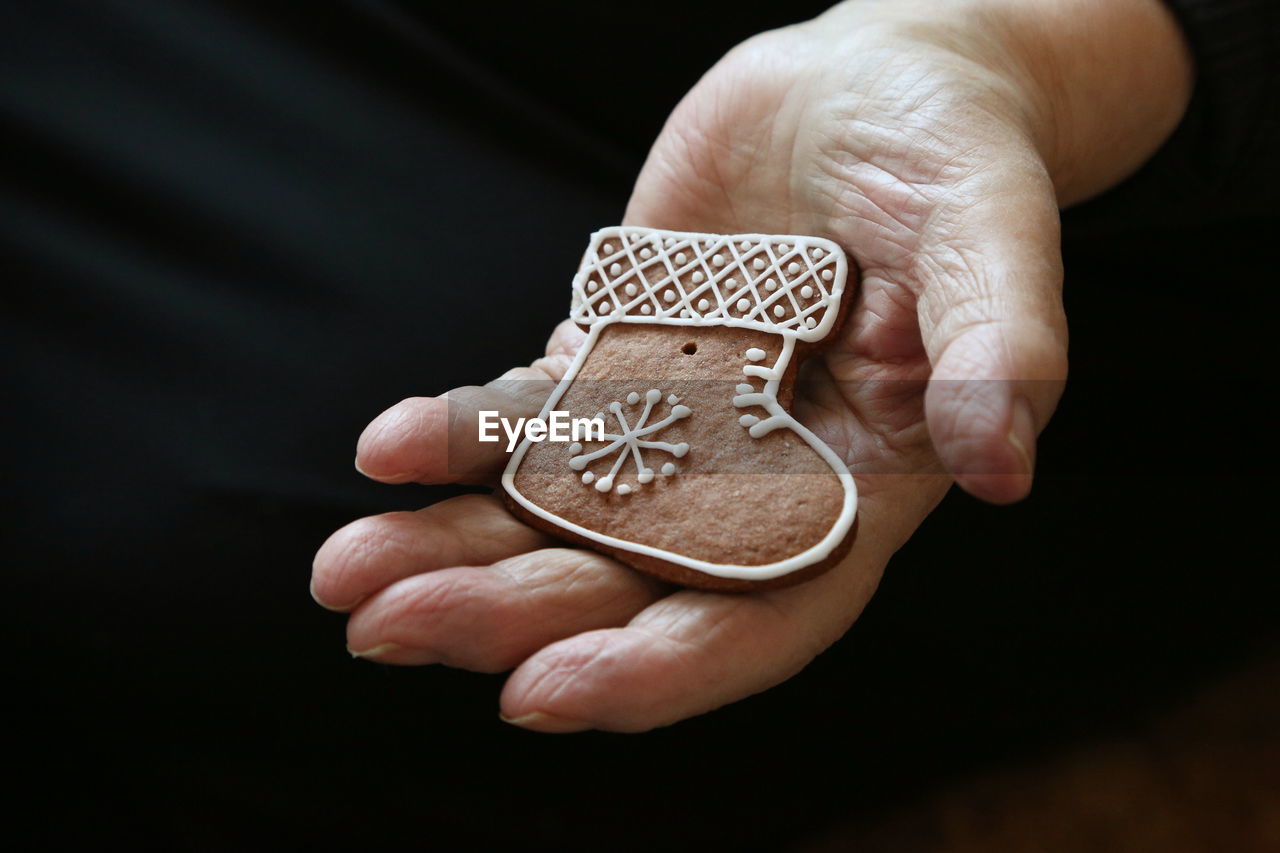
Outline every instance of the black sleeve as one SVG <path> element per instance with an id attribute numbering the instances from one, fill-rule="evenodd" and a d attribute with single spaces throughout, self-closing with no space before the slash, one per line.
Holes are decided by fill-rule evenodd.
<path id="1" fill-rule="evenodd" d="M 1140 171 L 1113 190 L 1067 214 L 1066 225 L 1085 230 L 1133 227 L 1137 222 L 1156 227 L 1213 222 L 1266 215 L 1280 192 L 1280 82 L 1276 53 L 1280 35 L 1277 25 L 1279 5 L 1273 0 L 1165 0 L 1181 25 L 1194 57 L 1196 74 L 1192 98 L 1185 116 L 1171 137 Z"/>

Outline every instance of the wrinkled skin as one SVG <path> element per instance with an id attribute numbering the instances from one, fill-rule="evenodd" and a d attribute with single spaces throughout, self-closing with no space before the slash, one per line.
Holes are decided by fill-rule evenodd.
<path id="1" fill-rule="evenodd" d="M 807 24 L 763 34 L 736 48 L 708 73 L 671 115 L 637 181 L 624 223 L 690 231 L 813 234 L 839 241 L 861 268 L 861 283 L 840 338 L 806 366 L 797 395 L 796 415 L 847 462 L 859 486 L 859 534 L 849 556 L 824 576 L 793 588 L 752 594 L 720 594 L 668 588 L 594 552 L 563 547 L 511 517 L 496 496 L 465 496 L 414 512 L 358 520 L 334 534 L 316 557 L 312 594 L 331 609 L 351 611 L 347 640 L 354 654 L 392 664 L 438 663 L 482 671 L 513 670 L 500 699 L 505 718 L 541 731 L 640 731 L 699 714 L 772 686 L 796 673 L 846 631 L 869 600 L 889 560 L 954 483 L 995 504 L 1020 499 L 1030 488 L 1036 436 L 1052 413 L 1066 376 L 1066 327 L 1061 301 L 1057 166 L 1046 165 L 1047 97 L 1018 66 L 1017 55 L 990 37 L 889 15 L 870 3 L 849 4 Z M 476 443 L 475 410 L 500 409 L 506 417 L 534 415 L 585 336 L 567 321 L 552 333 L 545 357 L 486 386 L 404 401 L 374 420 L 358 443 L 357 466 L 383 482 L 492 482 L 507 460 L 501 445 Z"/>

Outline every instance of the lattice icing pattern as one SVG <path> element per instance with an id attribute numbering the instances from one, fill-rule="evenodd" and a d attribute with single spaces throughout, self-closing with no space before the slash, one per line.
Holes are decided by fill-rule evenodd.
<path id="1" fill-rule="evenodd" d="M 837 319 L 847 276 L 845 253 L 833 242 L 821 238 L 783 235 L 719 235 L 677 232 L 635 227 L 614 227 L 595 232 L 573 283 L 571 319 L 588 327 L 602 321 L 696 326 L 721 325 L 753 328 L 815 342 L 825 336 Z"/>

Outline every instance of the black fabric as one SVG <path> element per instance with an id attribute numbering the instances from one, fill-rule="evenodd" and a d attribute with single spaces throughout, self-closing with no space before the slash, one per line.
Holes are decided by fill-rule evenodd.
<path id="1" fill-rule="evenodd" d="M 1249 194 L 1269 192 L 1276 148 L 1237 103 L 1231 120 L 1195 119 L 1195 145 L 1168 150 L 1208 176 L 1177 191 L 1239 204 L 1225 223 L 1210 205 L 1165 221 L 1164 160 L 1079 217 L 1092 223 L 1066 245 L 1075 377 L 1042 449 L 1040 483 L 1029 502 L 1000 510 L 954 495 L 894 562 L 879 594 L 851 634 L 800 677 L 766 695 L 650 736 L 543 738 L 496 721 L 498 678 L 433 669 L 390 670 L 346 658 L 341 618 L 318 609 L 306 594 L 311 555 L 331 530 L 362 514 L 425 505 L 453 490 L 373 486 L 350 469 L 355 437 L 369 418 L 400 397 L 483 380 L 535 356 L 565 308 L 563 282 L 591 229 L 619 220 L 631 179 L 668 109 L 717 57 L 747 34 L 816 12 L 821 4 L 617 4 L 263 3 L 71 1 L 0 4 L 0 258 L 5 386 L 4 543 L 9 582 L 10 775 L 26 793 L 9 837 L 48 847 L 126 842 L 193 850 L 469 845 L 521 849 L 779 848 L 842 818 L 873 815 L 964 772 L 1126 726 L 1275 643 L 1276 579 L 1266 549 L 1269 507 L 1259 486 L 1275 466 L 1265 402 L 1275 393 L 1269 304 L 1275 218 Z M 1253 105 L 1274 104 L 1274 68 L 1202 62 L 1201 104 L 1235 77 Z M 1225 35 L 1192 35 L 1222 45 L 1259 25 L 1241 13 Z"/>

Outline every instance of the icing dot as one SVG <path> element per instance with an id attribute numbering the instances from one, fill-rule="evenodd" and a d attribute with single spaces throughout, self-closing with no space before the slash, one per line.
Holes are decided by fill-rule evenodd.
<path id="1" fill-rule="evenodd" d="M 801 288 L 800 293 L 801 297 L 806 299 L 812 297 L 814 292 L 812 286 L 806 285 Z"/>
<path id="2" fill-rule="evenodd" d="M 613 485 L 613 479 L 609 476 L 605 476 L 596 481 L 595 486 L 596 490 L 602 492 L 607 492 L 611 490 Z"/>
<path id="3" fill-rule="evenodd" d="M 822 271 L 821 276 L 824 281 L 831 281 L 833 277 L 833 272 L 829 269 Z"/>
<path id="4" fill-rule="evenodd" d="M 679 315 L 683 318 L 689 318 L 691 315 L 689 309 L 682 309 Z"/>
<path id="5" fill-rule="evenodd" d="M 757 257 L 753 262 L 753 268 L 758 271 L 765 269 L 765 261 L 761 258 Z"/>
<path id="6" fill-rule="evenodd" d="M 650 314 L 652 310 L 652 305 L 646 303 L 641 306 L 641 313 L 646 314 L 646 315 Z"/>
<path id="7" fill-rule="evenodd" d="M 724 256 L 721 254 L 717 254 L 712 257 L 712 262 L 714 266 L 719 267 L 723 266 L 725 262 Z"/>
<path id="8" fill-rule="evenodd" d="M 672 415 L 679 419 L 685 418 L 690 416 L 692 410 L 688 407 L 683 405 L 677 405 L 672 410 Z"/>
<path id="9" fill-rule="evenodd" d="M 582 482 L 585 484 L 591 484 L 595 479 L 595 474 L 589 471 L 587 471 L 582 474 Z"/>
<path id="10" fill-rule="evenodd" d="M 653 470 L 649 468 L 646 468 L 637 473 L 637 481 L 642 484 L 646 484 L 652 481 L 655 475 Z"/>
<path id="11" fill-rule="evenodd" d="M 651 389 L 646 394 L 645 399 L 648 404 L 655 404 L 661 400 L 662 395 L 660 390 L 656 389 Z"/>
<path id="12" fill-rule="evenodd" d="M 745 298 L 741 298 L 736 302 L 737 308 L 740 312 L 746 312 L 750 306 L 750 302 Z"/>
<path id="13" fill-rule="evenodd" d="M 750 241 L 744 240 L 740 243 L 740 247 L 742 250 L 746 250 L 750 248 Z"/>
<path id="14" fill-rule="evenodd" d="M 805 319 L 805 324 L 806 328 L 813 328 L 816 324 L 814 318 L 810 317 Z"/>
<path id="15" fill-rule="evenodd" d="M 595 280 L 591 280 L 588 284 L 587 288 L 589 292 L 594 292 L 598 289 L 599 285 Z"/>
<path id="16" fill-rule="evenodd" d="M 795 262 L 791 262 L 788 266 L 787 270 L 789 274 L 794 275 L 798 274 L 801 270 L 801 266 Z"/>
<path id="17" fill-rule="evenodd" d="M 785 313 L 785 309 L 783 305 L 779 304 L 774 306 L 774 313 L 775 317 L 781 318 Z"/>
<path id="18" fill-rule="evenodd" d="M 678 458 L 683 458 L 687 453 L 689 449 L 688 443 L 681 442 L 673 447 L 672 454 Z"/>
<path id="19" fill-rule="evenodd" d="M 735 279 L 729 277 L 724 283 L 726 288 L 732 289 L 737 287 L 737 283 Z"/>
<path id="20" fill-rule="evenodd" d="M 633 283 L 628 283 L 624 288 L 626 295 L 631 296 L 635 296 L 637 292 L 637 286 Z"/>
<path id="21" fill-rule="evenodd" d="M 664 247 L 670 249 L 674 244 L 674 238 L 667 237 L 664 242 Z"/>
<path id="22" fill-rule="evenodd" d="M 569 460 L 570 467 L 574 470 L 581 470 L 586 467 L 587 461 L 582 457 L 574 457 Z"/>
<path id="23" fill-rule="evenodd" d="M 745 354 L 747 359 L 754 362 L 758 362 L 762 360 L 766 357 L 766 352 L 760 348 L 753 347 L 748 349 Z"/>
<path id="24" fill-rule="evenodd" d="M 600 312 L 606 312 L 610 311 L 611 305 L 606 299 L 599 304 L 599 308 Z"/>
<path id="25" fill-rule="evenodd" d="M 568 451 L 570 454 L 575 456 L 582 452 L 583 446 L 581 443 L 575 442 L 568 447 Z"/>
<path id="26" fill-rule="evenodd" d="M 759 419 L 756 415 L 746 414 L 739 418 L 739 423 L 744 427 L 750 427 L 759 422 Z"/>
<path id="27" fill-rule="evenodd" d="M 815 260 L 821 259 L 825 255 L 824 251 L 820 248 L 814 248 L 812 255 Z"/>
<path id="28" fill-rule="evenodd" d="M 631 493 L 631 487 L 626 484 L 622 484 L 617 487 L 617 493 L 620 495 L 625 495 Z"/>
<path id="29" fill-rule="evenodd" d="M 609 271 L 610 275 L 615 276 L 620 275 L 622 268 L 619 263 L 615 262 L 610 266 Z"/>
<path id="30" fill-rule="evenodd" d="M 676 263 L 680 265 L 684 265 L 687 261 L 687 256 L 684 252 L 680 252 L 676 254 L 674 259 Z"/>
<path id="31" fill-rule="evenodd" d="M 672 476 L 676 471 L 676 467 L 672 462 L 667 462 L 662 466 L 661 470 L 662 476 Z"/>
<path id="32" fill-rule="evenodd" d="M 640 253 L 640 257 L 644 259 L 649 259 L 652 255 L 652 251 L 648 248 L 643 248 Z"/>
<path id="33" fill-rule="evenodd" d="M 634 405 L 638 403 L 640 399 L 639 393 L 633 391 L 627 395 L 626 400 L 629 405 Z"/>
<path id="34" fill-rule="evenodd" d="M 606 254 L 610 254 L 614 251 L 612 243 L 607 242 L 602 245 L 602 251 Z"/>
<path id="35" fill-rule="evenodd" d="M 742 383 L 737 385 L 735 390 L 739 394 L 746 394 L 755 392 L 753 386 L 747 383 Z"/>
<path id="36" fill-rule="evenodd" d="M 671 394 L 667 399 L 668 404 L 673 406 L 678 403 L 681 398 L 674 394 Z"/>
<path id="37" fill-rule="evenodd" d="M 692 275 L 692 281 L 695 283 L 701 283 L 705 278 L 704 274 L 700 271 L 695 271 Z"/>
<path id="38" fill-rule="evenodd" d="M 789 251 L 789 246 L 786 243 L 780 244 L 778 248 L 780 252 L 785 253 Z"/>
<path id="39" fill-rule="evenodd" d="M 709 301 L 704 298 L 698 301 L 697 307 L 700 312 L 705 312 L 709 309 L 710 305 Z"/>
<path id="40" fill-rule="evenodd" d="M 669 303 L 672 302 L 676 299 L 676 294 L 674 289 L 669 289 L 663 293 L 663 300 Z"/>
<path id="41" fill-rule="evenodd" d="M 765 289 L 770 292 L 774 291 L 777 287 L 777 282 L 771 278 L 766 281 Z"/>

